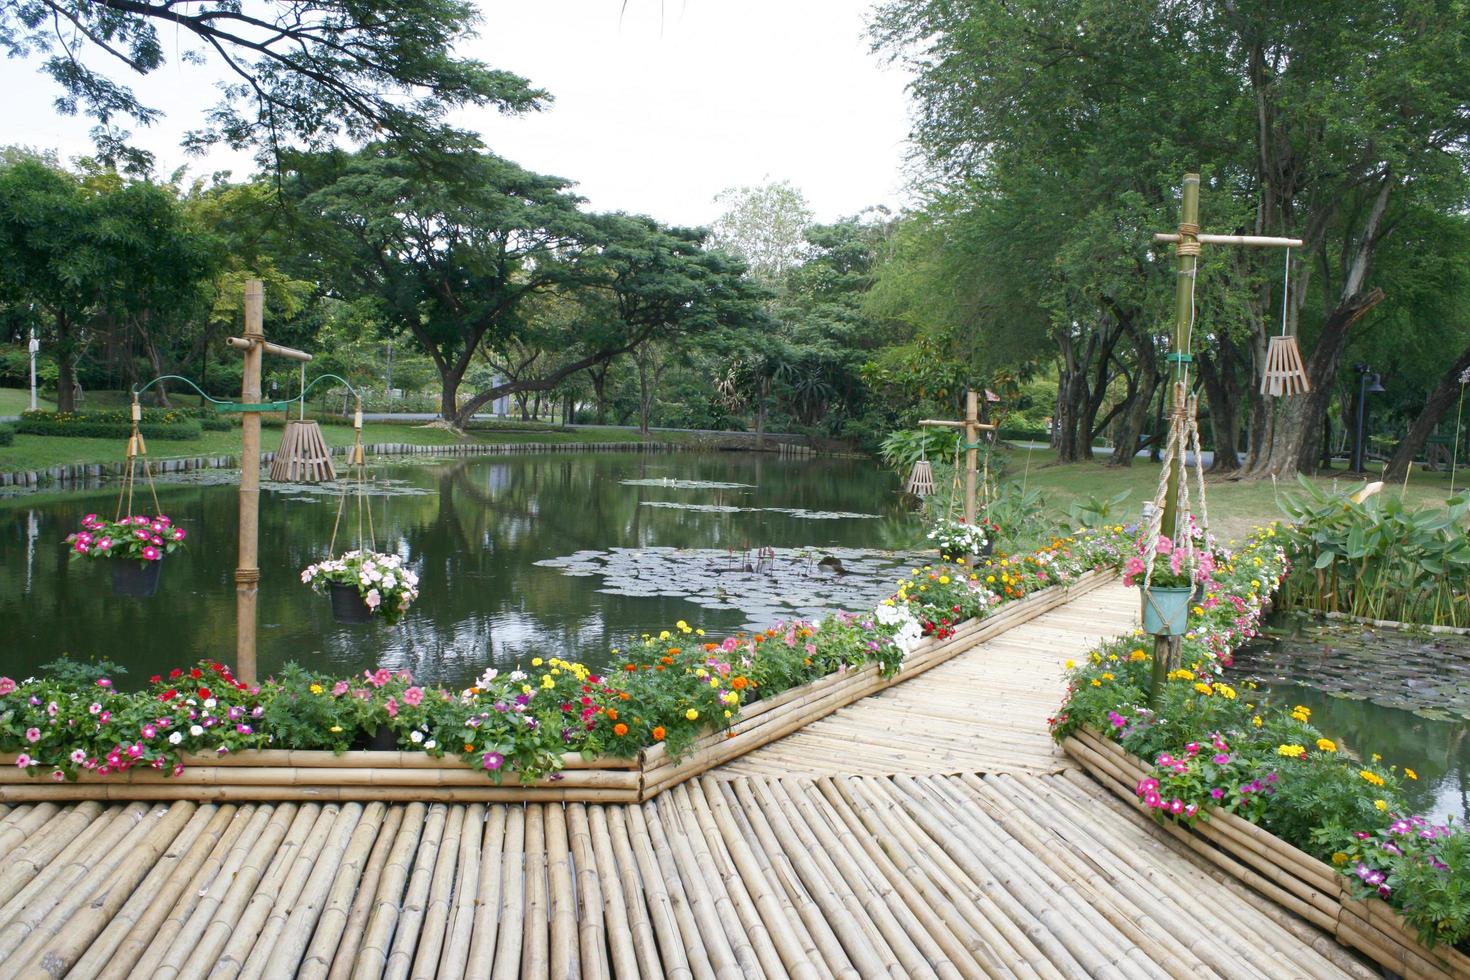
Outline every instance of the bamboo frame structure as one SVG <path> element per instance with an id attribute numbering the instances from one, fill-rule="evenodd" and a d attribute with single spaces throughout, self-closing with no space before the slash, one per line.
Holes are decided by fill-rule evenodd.
<path id="1" fill-rule="evenodd" d="M 279 482 L 324 482 L 336 479 L 336 472 L 318 422 L 314 420 L 295 419 L 287 421 L 280 445 L 271 463 L 270 479 Z"/>
<path id="2" fill-rule="evenodd" d="M 958 624 L 949 638 L 923 641 L 907 656 L 898 675 L 883 678 L 875 665 L 833 674 L 745 706 L 731 727 L 707 733 L 683 759 L 671 759 L 664 744 L 653 745 L 634 758 L 588 758 L 573 752 L 563 757 L 560 771 L 525 785 L 511 771 L 499 786 L 457 757 L 410 752 L 271 750 L 246 750 L 224 755 L 186 755 L 182 774 L 174 776 L 149 768 L 102 776 L 84 772 L 75 782 L 57 783 L 35 779 L 13 765 L 15 755 L 0 755 L 0 803 L 99 801 L 192 801 L 202 803 L 292 802 L 324 804 L 404 802 L 441 803 L 634 803 L 646 801 L 719 765 L 774 742 L 854 702 L 907 681 L 989 639 L 994 638 L 1117 578 L 1113 569 L 1087 572 L 1070 584 L 1048 587 L 1001 607 L 992 615 Z"/>
<path id="3" fill-rule="evenodd" d="M 1209 807 L 1205 819 L 1188 825 L 1165 821 L 1161 828 L 1193 851 L 1268 898 L 1330 934 L 1383 967 L 1411 980 L 1443 980 L 1470 976 L 1470 957 L 1444 945 L 1431 949 L 1420 943 L 1414 931 L 1390 905 L 1378 899 L 1361 900 L 1351 893 L 1346 878 L 1330 866 L 1238 816 L 1217 807 Z M 1133 787 L 1150 772 L 1145 763 L 1099 733 L 1083 729 L 1064 743 L 1063 750 L 1108 789 L 1143 811 Z"/>

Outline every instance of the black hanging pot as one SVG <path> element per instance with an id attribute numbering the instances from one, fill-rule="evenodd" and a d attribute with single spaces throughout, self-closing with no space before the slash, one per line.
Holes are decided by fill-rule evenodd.
<path id="1" fill-rule="evenodd" d="M 135 598 L 150 598 L 156 593 L 161 576 L 162 560 L 137 560 L 118 558 L 110 561 L 113 593 L 116 597 Z"/>
<path id="2" fill-rule="evenodd" d="M 396 751 L 398 748 L 396 732 L 387 724 L 379 724 L 374 734 L 369 738 L 366 748 L 372 751 Z"/>
<path id="3" fill-rule="evenodd" d="M 994 554 L 995 543 L 993 539 L 988 539 L 980 552 L 980 556 L 984 558 L 989 558 Z"/>
<path id="4" fill-rule="evenodd" d="M 355 625 L 366 624 L 371 621 L 372 613 L 356 586 L 333 582 L 330 591 L 331 606 L 334 618 L 337 623 Z"/>

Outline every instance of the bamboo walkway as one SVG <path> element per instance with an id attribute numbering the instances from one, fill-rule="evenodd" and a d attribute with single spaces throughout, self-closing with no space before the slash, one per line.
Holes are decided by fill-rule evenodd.
<path id="1" fill-rule="evenodd" d="M 865 724 L 882 726 L 851 749 L 851 770 L 779 776 L 714 772 L 642 804 L 113 804 L 28 804 L 0 811 L 0 977 L 282 978 L 415 977 L 539 978 L 944 977 L 1358 977 L 1375 977 L 1327 937 L 1201 863 L 1085 774 L 1049 760 L 1025 739 L 971 742 L 975 757 L 1002 763 L 1008 743 L 1027 772 L 965 762 L 941 745 L 903 759 L 903 772 L 871 758 L 912 742 L 915 729 L 940 717 L 911 700 L 907 722 L 891 703 L 905 686 L 843 712 L 884 711 Z M 1116 630 L 1123 597 L 1109 586 L 954 661 L 998 659 L 973 672 L 969 718 L 946 723 L 958 729 L 1041 725 L 1058 698 L 1056 665 L 1087 650 L 1084 640 Z M 951 669 L 949 663 L 910 683 L 917 688 Z M 999 666 L 1030 675 L 997 679 Z M 883 774 L 860 774 L 871 761 Z"/>
<path id="2" fill-rule="evenodd" d="M 1060 704 L 1065 661 L 1083 657 L 1100 639 L 1120 635 L 1138 624 L 1139 593 L 1114 581 L 1028 623 L 1019 626 L 918 677 L 807 726 L 799 732 L 720 767 L 721 776 L 936 774 L 966 772 L 1053 772 L 1074 766 L 1049 737 L 1047 721 Z"/>

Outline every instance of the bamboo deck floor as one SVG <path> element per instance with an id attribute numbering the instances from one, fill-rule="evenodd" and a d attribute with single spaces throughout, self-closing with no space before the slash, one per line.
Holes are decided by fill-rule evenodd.
<path id="1" fill-rule="evenodd" d="M 1083 657 L 1100 639 L 1121 634 L 1138 624 L 1139 593 L 1114 581 L 988 641 L 914 679 L 848 707 L 785 738 L 721 766 L 715 773 L 727 779 L 740 776 L 929 774 L 971 772 L 1052 772 L 1075 766 L 1050 739 L 1046 722 L 1060 704 L 1064 662 Z"/>
<path id="2" fill-rule="evenodd" d="M 1367 978 L 1375 976 L 1324 935 L 1202 863 L 1084 773 L 1047 762 L 1018 735 L 1010 744 L 1032 772 L 955 771 L 772 776 L 713 772 L 641 804 L 132 803 L 26 804 L 0 810 L 0 977 L 282 978 L 656 978 L 716 980 L 750 977 L 1034 978 L 1093 977 Z M 1108 587 L 956 658 L 991 662 L 975 679 L 969 726 L 1039 726 L 1059 695 L 1055 666 L 1119 624 L 1127 596 Z M 913 738 L 915 725 L 890 712 L 853 756 L 854 767 Z M 1010 688 L 993 686 L 1028 657 L 1033 671 Z M 978 760 L 1001 761 L 1005 745 L 994 741 L 970 750 Z M 842 710 L 860 715 L 887 694 Z M 949 767 L 930 746 L 923 765 Z M 910 683 L 918 686 L 950 669 L 947 664 Z"/>

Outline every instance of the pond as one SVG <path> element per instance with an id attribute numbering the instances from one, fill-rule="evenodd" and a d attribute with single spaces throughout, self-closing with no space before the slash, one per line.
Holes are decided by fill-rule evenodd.
<path id="1" fill-rule="evenodd" d="M 1439 818 L 1470 819 L 1470 637 L 1322 622 L 1298 614 L 1273 618 L 1268 635 L 1238 650 L 1232 672 L 1255 680 L 1282 702 L 1307 706 L 1312 712 L 1312 722 L 1344 750 L 1360 757 L 1379 753 L 1386 763 L 1415 770 L 1418 781 L 1405 780 L 1405 791 L 1416 812 Z"/>
<path id="2" fill-rule="evenodd" d="M 757 453 L 560 453 L 444 459 L 417 457 L 372 466 L 366 499 L 378 550 L 401 552 L 421 577 L 421 599 L 400 626 L 338 626 L 326 600 L 299 583 L 300 569 L 326 556 L 342 504 L 336 551 L 357 545 L 357 500 L 337 487 L 262 483 L 258 660 L 262 676 L 290 660 L 339 674 L 381 665 L 410 668 L 421 680 L 464 685 L 489 665 L 506 666 L 543 654 L 606 667 L 608 651 L 684 620 L 715 635 L 836 608 L 866 608 L 887 594 L 915 555 L 889 551 L 911 547 L 922 538 L 918 520 L 902 502 L 898 477 L 867 460 L 836 458 L 792 459 Z M 203 658 L 234 659 L 237 471 L 207 471 L 158 485 L 159 504 L 190 535 L 189 547 L 167 559 L 158 595 L 145 601 L 113 598 L 105 562 L 69 561 L 63 540 L 89 511 L 111 517 L 117 507 L 117 489 L 0 499 L 0 672 L 21 677 L 65 652 L 75 658 L 110 659 L 127 667 L 131 681 Z"/>

